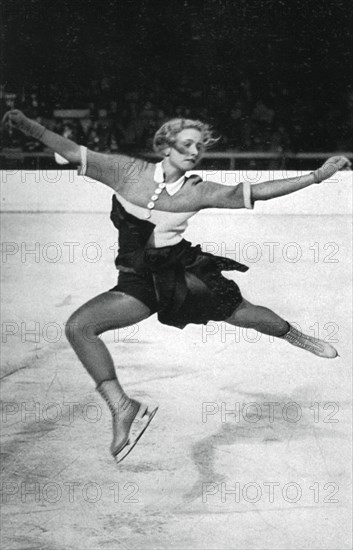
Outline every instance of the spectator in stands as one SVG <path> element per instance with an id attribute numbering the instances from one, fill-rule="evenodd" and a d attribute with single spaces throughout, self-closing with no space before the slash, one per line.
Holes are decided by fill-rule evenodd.
<path id="1" fill-rule="evenodd" d="M 82 143 L 89 142 L 94 150 L 109 151 L 116 149 L 130 151 L 149 149 L 154 133 L 167 116 L 173 116 L 209 120 L 215 128 L 221 128 L 224 138 L 217 147 L 242 151 L 273 151 L 281 149 L 296 151 L 352 150 L 353 120 L 352 94 L 341 95 L 333 106 L 324 102 L 319 104 L 310 98 L 290 97 L 290 90 L 285 88 L 275 94 L 270 86 L 262 96 L 261 89 L 255 93 L 253 85 L 248 78 L 240 82 L 237 89 L 212 87 L 206 92 L 197 81 L 189 81 L 183 76 L 179 87 L 168 86 L 157 79 L 144 89 L 117 90 L 112 79 L 106 77 L 91 81 L 86 90 L 78 82 L 64 83 L 55 83 L 39 86 L 25 82 L 18 90 L 1 85 L 0 98 L 2 112 L 14 108 L 22 108 L 32 119 L 45 120 L 45 126 L 52 128 L 53 120 L 51 114 L 55 108 L 90 108 L 91 121 L 84 124 L 84 128 L 74 128 L 74 132 Z M 37 143 L 28 143 L 21 136 L 2 135 L 2 148 L 11 144 L 11 140 L 15 139 L 14 146 L 33 151 L 39 150 Z M 60 134 L 62 129 L 56 128 Z"/>

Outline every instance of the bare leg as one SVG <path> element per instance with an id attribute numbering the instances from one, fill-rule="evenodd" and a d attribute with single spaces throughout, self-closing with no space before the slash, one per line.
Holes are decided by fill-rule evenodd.
<path id="1" fill-rule="evenodd" d="M 334 358 L 338 356 L 337 350 L 327 342 L 311 337 L 300 332 L 271 310 L 261 306 L 254 305 L 243 299 L 242 303 L 226 321 L 231 324 L 237 326 L 254 329 L 265 334 L 281 338 L 293 345 L 301 348 L 323 358 Z"/>
<path id="2" fill-rule="evenodd" d="M 104 332 L 129 326 L 149 317 L 151 313 L 148 307 L 137 299 L 119 292 L 110 291 L 100 294 L 83 305 L 71 315 L 66 326 L 66 335 L 74 350 L 88 372 L 97 384 L 105 380 L 116 378 L 116 373 L 112 358 L 106 346 L 98 336 Z"/>
<path id="3" fill-rule="evenodd" d="M 247 328 L 252 328 L 262 333 L 274 336 L 281 337 L 289 331 L 289 324 L 283 319 L 271 310 L 262 306 L 254 305 L 244 299 L 242 303 L 226 321 L 226 322 L 236 326 Z"/>
<path id="4" fill-rule="evenodd" d="M 130 441 L 130 431 L 135 420 L 142 415 L 146 419 L 143 428 L 147 427 L 146 423 L 149 417 L 147 408 L 135 400 L 128 397 L 117 379 L 113 360 L 105 344 L 99 337 L 103 332 L 129 326 L 149 317 L 151 313 L 148 307 L 137 299 L 119 292 L 110 292 L 102 293 L 79 308 L 69 319 L 66 326 L 66 335 L 74 350 L 88 372 L 96 382 L 98 391 L 106 402 L 112 414 L 113 424 L 113 438 L 111 446 L 111 453 L 117 457 L 126 451 Z"/>

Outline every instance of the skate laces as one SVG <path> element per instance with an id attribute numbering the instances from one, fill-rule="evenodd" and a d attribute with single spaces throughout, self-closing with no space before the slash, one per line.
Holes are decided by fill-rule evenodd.
<path id="1" fill-rule="evenodd" d="M 316 340 L 310 338 L 312 337 L 308 336 L 302 335 L 302 340 L 298 339 L 294 339 L 299 346 L 303 348 L 308 350 L 313 349 L 317 349 L 322 352 L 324 348 L 323 345 Z"/>
<path id="2" fill-rule="evenodd" d="M 290 331 L 284 337 L 290 342 L 297 345 L 297 346 L 307 350 L 317 349 L 323 353 L 324 347 L 323 343 L 319 340 L 308 335 L 302 333 L 291 327 Z"/>
<path id="3" fill-rule="evenodd" d="M 114 416 L 119 416 L 119 414 L 125 415 L 126 414 L 130 412 L 133 408 L 133 400 L 126 396 L 124 396 L 117 402 L 112 404 L 112 407 L 109 408 Z"/>
<path id="4" fill-rule="evenodd" d="M 129 408 L 133 406 L 133 400 L 126 395 L 121 396 L 118 401 L 113 401 L 111 394 L 110 389 L 101 384 L 97 389 L 106 402 L 111 412 L 114 416 L 119 415 L 119 413 L 128 413 Z"/>

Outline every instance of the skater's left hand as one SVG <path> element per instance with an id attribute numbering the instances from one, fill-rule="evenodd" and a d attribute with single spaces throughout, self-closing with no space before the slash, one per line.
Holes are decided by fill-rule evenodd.
<path id="1" fill-rule="evenodd" d="M 352 164 L 348 158 L 344 156 L 333 156 L 328 159 L 321 167 L 313 172 L 315 180 L 315 183 L 320 183 L 325 180 L 329 178 L 333 175 L 338 171 L 343 170 L 350 170 L 352 165 Z"/>

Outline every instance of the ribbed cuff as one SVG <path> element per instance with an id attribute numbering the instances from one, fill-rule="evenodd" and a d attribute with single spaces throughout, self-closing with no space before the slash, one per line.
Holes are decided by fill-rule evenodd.
<path id="1" fill-rule="evenodd" d="M 251 186 L 249 182 L 243 182 L 243 196 L 244 204 L 245 208 L 249 209 L 253 209 L 254 207 L 253 203 L 251 199 Z"/>
<path id="2" fill-rule="evenodd" d="M 318 170 L 314 170 L 316 171 L 312 171 L 311 173 L 314 177 L 314 183 L 317 184 L 321 183 L 321 178 L 320 180 Z"/>
<path id="3" fill-rule="evenodd" d="M 77 171 L 78 175 L 83 176 L 85 176 L 87 171 L 87 148 L 84 146 L 80 146 L 80 151 L 81 159 L 80 166 L 79 166 Z"/>

